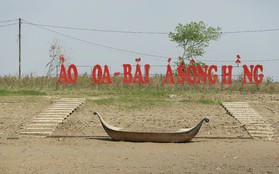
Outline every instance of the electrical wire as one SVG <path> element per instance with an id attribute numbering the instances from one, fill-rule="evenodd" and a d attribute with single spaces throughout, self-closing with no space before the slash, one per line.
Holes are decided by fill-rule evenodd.
<path id="1" fill-rule="evenodd" d="M 279 61 L 279 59 L 260 59 L 256 60 L 245 60 L 241 62 L 266 62 L 275 61 Z"/>
<path id="2" fill-rule="evenodd" d="M 40 24 L 36 23 L 28 22 L 25 19 L 25 23 L 28 24 L 36 25 L 44 27 L 48 27 L 55 28 L 73 30 L 89 31 L 102 32 L 107 32 L 118 33 L 137 34 L 141 34 L 160 35 L 166 35 L 170 33 L 168 32 L 162 32 L 144 31 L 136 31 L 118 30 L 101 29 L 91 28 L 72 27 L 66 26 L 61 26 L 44 24 Z M 222 31 L 221 34 L 232 34 L 247 33 L 251 33 L 266 32 L 270 32 L 279 31 L 279 28 L 274 28 L 272 29 L 266 29 L 250 30 L 232 31 Z M 9 20 L 6 20 L 0 21 L 0 23 L 6 23 L 16 21 L 18 21 L 18 19 L 13 19 Z M 24 24 L 24 20 L 22 18 L 22 20 Z M 10 24 L 6 25 L 9 26 L 10 26 Z"/>
<path id="3" fill-rule="evenodd" d="M 86 31 L 103 32 L 118 33 L 135 34 L 146 34 L 153 35 L 151 34 L 160 35 L 165 35 L 169 33 L 165 32 L 153 32 L 135 31 L 119 30 L 112 30 L 102 29 L 86 28 L 73 27 L 61 26 L 50 25 L 44 24 L 40 24 L 28 22 L 25 23 L 27 24 L 36 25 L 44 27 L 56 28 L 60 29 L 77 30 Z"/>
<path id="4" fill-rule="evenodd" d="M 72 36 L 59 32 L 52 30 L 47 28 L 43 25 L 29 22 L 25 20 L 23 20 L 23 24 L 27 24 L 30 25 L 35 26 L 53 33 L 75 40 L 92 45 L 100 47 L 114 51 L 116 51 L 124 53 L 133 54 L 139 56 L 139 55 L 151 57 L 156 58 L 162 58 L 166 59 L 170 57 L 168 56 L 157 55 L 145 53 L 132 51 L 127 50 L 113 47 L 100 44 L 92 42 L 82 39 Z M 242 62 L 262 62 L 279 61 L 279 59 L 259 59 L 255 60 L 242 60 Z M 234 63 L 234 61 L 215 60 L 199 59 L 196 60 L 207 62 L 222 63 L 228 62 L 229 63 Z M 271 30 L 254 30 L 248 31 L 240 31 L 230 32 L 230 33 L 249 32 L 256 32 L 271 31 Z M 274 30 L 279 30 L 279 29 L 272 29 L 272 32 Z M 177 58 L 172 58 L 175 59 L 179 59 Z M 51 26 L 49 25 L 48 25 L 46 26 Z M 108 30 L 106 31 L 110 31 L 110 30 Z M 153 33 L 155 33 L 154 31 Z"/>
<path id="5" fill-rule="evenodd" d="M 221 34 L 233 34 L 248 33 L 253 33 L 266 32 L 279 31 L 279 28 L 275 28 L 273 29 L 269 29 L 255 30 L 250 30 L 236 31 L 226 31 L 228 32 L 224 31 L 226 32 L 221 32 Z"/>
<path id="6" fill-rule="evenodd" d="M 141 34 L 158 35 L 167 35 L 170 33 L 168 32 L 164 32 L 142 31 L 135 31 L 117 30 L 100 29 L 90 28 L 70 27 L 66 26 L 61 26 L 44 24 L 40 24 L 36 23 L 26 22 L 26 24 L 38 25 L 39 26 L 45 27 L 62 29 L 73 30 L 89 31 L 100 32 L 109 32 L 114 33 L 131 34 Z M 269 29 L 255 30 L 251 30 L 233 31 L 224 31 L 220 33 L 222 34 L 234 34 L 247 33 L 251 33 L 266 32 L 279 31 L 279 28 L 275 28 L 273 29 Z"/>
<path id="7" fill-rule="evenodd" d="M 18 19 L 15 19 L 11 20 L 6 20 L 0 21 L 0 23 L 6 23 L 16 21 L 18 21 Z"/>
<path id="8" fill-rule="evenodd" d="M 254 60 L 241 60 L 241 62 L 268 62 L 275 61 L 279 61 L 279 59 L 256 59 Z M 216 60 L 212 60 L 200 59 L 196 59 L 198 60 L 206 62 L 223 63 L 221 62 L 227 63 L 225 62 L 229 63 L 233 63 L 236 61 L 228 61 Z"/>
<path id="9" fill-rule="evenodd" d="M 85 43 L 100 47 L 107 49 L 124 53 L 133 54 L 138 56 L 141 55 L 156 58 L 163 58 L 165 59 L 170 57 L 165 56 L 155 55 L 146 53 L 131 51 L 123 49 L 113 47 L 100 44 L 92 42 L 82 39 L 78 38 L 73 36 L 67 35 L 63 33 L 52 30 L 39 25 L 37 25 L 33 23 L 25 23 L 27 24 L 42 28 L 43 29 L 51 32 L 62 36 L 65 37 L 75 40 Z"/>
<path id="10" fill-rule="evenodd" d="M 0 25 L 0 27 L 6 27 L 16 25 L 18 25 L 18 23 L 10 23 L 12 24 Z"/>

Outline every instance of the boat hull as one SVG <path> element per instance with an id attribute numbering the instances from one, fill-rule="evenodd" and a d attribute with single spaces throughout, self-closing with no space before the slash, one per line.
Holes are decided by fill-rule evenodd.
<path id="1" fill-rule="evenodd" d="M 210 120 L 206 118 L 205 118 L 201 121 L 195 127 L 185 130 L 187 129 L 182 129 L 178 131 L 174 132 L 134 132 L 121 130 L 121 128 L 118 128 L 111 126 L 103 120 L 99 113 L 95 112 L 94 111 L 94 115 L 98 115 L 99 118 L 103 127 L 106 132 L 113 140 L 120 141 L 141 142 L 148 142 L 169 143 L 179 143 L 188 142 L 192 140 L 197 134 L 202 126 L 203 122 L 207 122 Z"/>

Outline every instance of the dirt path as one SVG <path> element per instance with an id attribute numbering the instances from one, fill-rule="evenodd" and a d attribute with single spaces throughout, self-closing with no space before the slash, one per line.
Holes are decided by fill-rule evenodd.
<path id="1" fill-rule="evenodd" d="M 0 156 L 1 160 L 0 173 L 279 173 L 279 160 L 278 143 L 252 140 L 211 140 L 197 139 L 190 143 L 176 144 L 140 143 L 116 142 L 107 140 L 86 138 L 50 138 L 46 139 L 19 139 L 7 140 L 1 144 Z"/>

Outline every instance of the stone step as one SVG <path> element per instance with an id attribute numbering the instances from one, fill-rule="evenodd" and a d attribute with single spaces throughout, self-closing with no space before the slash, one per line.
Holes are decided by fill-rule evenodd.
<path id="1" fill-rule="evenodd" d="M 45 109 L 45 111 L 53 110 L 54 111 L 61 111 L 59 110 L 64 111 L 68 111 L 75 110 L 75 108 L 69 107 L 70 108 L 58 107 L 54 108 L 56 107 L 53 107 Z"/>
<path id="2" fill-rule="evenodd" d="M 32 123 L 60 123 L 63 121 L 61 120 L 40 120 L 36 119 L 38 120 L 32 120 Z"/>
<path id="3" fill-rule="evenodd" d="M 83 101 L 86 99 L 84 98 L 61 98 L 57 100 L 55 101 Z"/>
<path id="4" fill-rule="evenodd" d="M 55 115 L 59 114 L 63 115 L 61 114 L 68 115 L 69 115 L 73 112 L 68 113 L 70 112 L 43 112 L 39 114 L 44 114 L 42 115 L 46 114 L 44 115 L 49 114 L 50 115 L 51 114 Z"/>
<path id="5" fill-rule="evenodd" d="M 229 112 L 240 113 L 254 114 L 258 114 L 258 112 L 254 111 L 256 110 L 252 111 L 238 110 L 229 110 Z"/>
<path id="6" fill-rule="evenodd" d="M 257 124 L 261 123 L 265 123 L 267 121 L 265 120 L 260 119 L 256 119 L 242 118 L 236 118 L 242 122 L 246 122 L 246 124 L 251 123 L 259 123 Z"/>
<path id="7" fill-rule="evenodd" d="M 66 118 L 54 117 L 56 118 L 46 117 L 48 118 L 42 117 L 37 117 L 32 120 L 61 120 L 61 121 L 65 119 Z"/>
<path id="8" fill-rule="evenodd" d="M 265 134 L 255 134 L 251 135 L 252 137 L 259 138 L 273 138 L 274 136 L 273 135 Z"/>
<path id="9" fill-rule="evenodd" d="M 50 123 L 41 124 L 43 123 L 36 123 L 32 124 L 28 124 L 25 128 L 54 128 L 59 124 L 55 123 L 49 124 Z"/>
<path id="10" fill-rule="evenodd" d="M 79 105 L 54 105 L 56 106 L 52 106 L 45 109 L 61 109 L 59 108 L 64 109 L 73 109 L 73 110 L 77 109 L 77 107 L 81 106 Z"/>
<path id="11" fill-rule="evenodd" d="M 266 120 L 261 118 L 258 119 L 256 118 L 242 117 L 237 117 L 237 119 L 245 121 L 249 121 L 260 122 L 266 122 Z"/>
<path id="12" fill-rule="evenodd" d="M 266 123 L 266 120 L 255 119 L 241 118 L 237 118 L 238 120 L 248 125 L 249 124 L 262 125 Z"/>
<path id="13" fill-rule="evenodd" d="M 43 131 L 33 132 L 23 131 L 25 132 L 21 132 L 21 134 L 30 135 L 36 135 L 49 136 L 51 135 L 52 131 L 48 131 L 44 132 Z"/>
<path id="14" fill-rule="evenodd" d="M 72 109 L 70 110 L 45 110 L 41 112 L 44 113 L 48 113 L 53 114 L 51 113 L 58 114 L 56 113 L 68 114 L 74 112 L 74 110 Z"/>
<path id="15" fill-rule="evenodd" d="M 54 114 L 56 113 L 61 114 L 59 113 L 63 114 L 66 114 L 74 112 L 74 110 L 72 109 L 68 110 L 44 110 L 40 113 L 54 113 Z"/>
<path id="16" fill-rule="evenodd" d="M 246 126 L 251 127 L 266 127 L 274 129 L 273 128 L 271 125 L 266 124 L 262 124 L 250 123 L 248 124 L 247 122 Z"/>
<path id="17" fill-rule="evenodd" d="M 65 105 L 80 105 L 84 103 L 82 102 L 68 101 L 63 102 L 65 101 L 60 101 L 56 103 L 56 105 L 60 105 L 58 104 Z"/>
<path id="18" fill-rule="evenodd" d="M 25 132 L 40 132 L 38 131 L 47 132 L 51 132 L 56 128 L 45 128 L 41 127 L 43 128 L 37 127 L 29 127 L 31 128 L 27 127 L 29 128 L 25 128 Z"/>
<path id="19" fill-rule="evenodd" d="M 269 135 L 273 135 L 273 132 L 269 130 L 249 130 L 249 132 L 251 135 L 254 134 L 260 134 Z"/>
<path id="20" fill-rule="evenodd" d="M 229 111 L 229 113 L 237 115 L 241 115 L 239 116 L 243 115 L 247 115 L 257 117 L 261 117 L 258 113 L 254 112 L 239 112 Z"/>
<path id="21" fill-rule="evenodd" d="M 247 103 L 222 103 L 222 105 L 229 106 L 249 106 L 249 104 Z"/>
<path id="22" fill-rule="evenodd" d="M 224 104 L 242 104 L 247 105 L 249 103 L 245 102 L 221 102 Z"/>
<path id="23" fill-rule="evenodd" d="M 254 113 L 250 112 L 242 112 L 228 111 L 230 113 L 236 115 L 245 115 L 257 117 L 262 117 L 256 112 L 252 112 Z"/>
<path id="24" fill-rule="evenodd" d="M 80 103 L 76 104 L 77 103 L 66 103 L 60 102 L 62 103 L 57 103 L 54 105 L 52 106 L 61 106 L 74 107 L 78 105 L 80 105 Z"/>
<path id="25" fill-rule="evenodd" d="M 230 115 L 232 115 L 236 117 L 241 117 L 239 118 L 244 117 L 249 118 L 247 117 L 252 118 L 264 118 L 258 114 L 252 113 L 238 113 L 230 112 Z"/>
<path id="26" fill-rule="evenodd" d="M 227 110 L 233 109 L 237 110 L 236 109 L 248 108 L 251 106 L 240 106 L 242 105 L 234 106 L 230 106 L 224 105 L 222 106 L 226 107 Z"/>
<path id="27" fill-rule="evenodd" d="M 260 119 L 262 119 L 264 118 L 258 115 L 252 114 L 248 114 L 242 113 L 244 114 L 235 113 L 231 113 L 229 114 L 235 117 L 242 118 Z"/>
<path id="28" fill-rule="evenodd" d="M 65 116 L 65 114 L 61 113 L 39 113 L 38 116 Z"/>
<path id="29" fill-rule="evenodd" d="M 246 126 L 244 127 L 248 130 L 261 130 L 265 131 L 266 130 L 271 131 L 269 130 L 273 131 L 276 130 L 274 128 L 266 127 L 256 127 Z"/>
<path id="30" fill-rule="evenodd" d="M 60 119 L 64 118 L 63 119 L 67 117 L 68 116 L 62 115 L 39 115 L 35 118 L 62 118 Z"/>
<path id="31" fill-rule="evenodd" d="M 36 126 L 34 125 L 39 126 L 56 126 L 59 124 L 57 123 L 31 123 L 26 126 Z"/>

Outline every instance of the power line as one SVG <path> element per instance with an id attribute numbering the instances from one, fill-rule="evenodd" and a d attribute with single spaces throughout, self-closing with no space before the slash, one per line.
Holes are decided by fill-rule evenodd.
<path id="1" fill-rule="evenodd" d="M 44 24 L 40 24 L 36 23 L 26 22 L 26 24 L 38 25 L 39 26 L 51 28 L 65 29 L 70 30 L 77 30 L 86 31 L 103 32 L 119 33 L 126 34 L 141 34 L 158 35 L 167 35 L 170 33 L 168 32 L 164 32 L 146 31 L 136 31 L 118 30 L 101 29 L 91 28 L 83 28 L 77 27 L 61 26 Z M 275 28 L 271 29 L 251 30 L 233 31 L 224 31 L 220 33 L 222 34 L 234 34 L 247 33 L 251 33 L 266 32 L 279 31 L 279 28 Z"/>
<path id="2" fill-rule="evenodd" d="M 0 25 L 0 27 L 6 27 L 16 25 L 18 25 L 18 23 L 12 23 L 10 24 Z"/>
<path id="3" fill-rule="evenodd" d="M 0 23 L 8 23 L 9 22 L 18 21 L 18 19 L 14 19 L 10 20 L 6 20 L 0 21 Z"/>
<path id="4" fill-rule="evenodd" d="M 257 59 L 253 60 L 241 60 L 241 62 L 266 62 L 279 61 L 279 59 Z M 224 63 L 228 62 L 226 63 L 232 63 L 236 62 L 233 60 L 229 61 L 217 60 L 212 60 L 200 59 L 196 59 L 198 60 L 206 62 L 210 62 L 221 63 L 223 62 Z"/>
<path id="5" fill-rule="evenodd" d="M 100 44 L 92 42 L 82 39 L 62 33 L 46 28 L 40 25 L 37 25 L 33 23 L 30 23 L 28 22 L 29 25 L 31 25 L 42 28 L 43 29 L 62 36 L 65 37 L 75 40 L 85 43 L 100 47 L 107 49 L 124 53 L 132 54 L 137 55 L 142 55 L 155 58 L 163 58 L 165 59 L 170 57 L 157 55 L 145 53 L 132 51 L 127 50 L 113 47 Z"/>
<path id="6" fill-rule="evenodd" d="M 103 32 L 119 33 L 134 34 L 148 34 L 153 35 L 151 34 L 161 35 L 165 35 L 169 33 L 165 32 L 157 32 L 135 31 L 119 30 L 113 30 L 103 29 L 87 28 L 71 27 L 63 26 L 59 26 L 43 24 L 40 24 L 28 22 L 26 24 L 36 25 L 44 27 L 56 28 L 60 29 L 77 30 L 86 31 Z"/>
<path id="7" fill-rule="evenodd" d="M 114 33 L 133 34 L 140 34 L 159 35 L 168 35 L 169 33 L 170 32 L 165 32 L 147 31 L 137 31 L 119 30 L 105 29 L 87 28 L 76 27 L 62 26 L 53 25 L 43 24 L 34 23 L 25 21 L 25 24 L 30 24 L 44 27 L 53 28 L 63 29 L 72 30 L 90 31 L 99 32 L 109 32 Z M 231 31 L 224 31 L 220 33 L 222 34 L 232 34 L 249 33 L 253 33 L 266 32 L 270 32 L 279 31 L 279 28 L 275 28 L 271 29 L 267 29 L 249 30 Z M 19 19 L 13 19 L 11 20 L 6 20 L 0 21 L 0 23 L 6 23 L 16 21 Z M 2 27 L 8 26 L 15 25 L 14 22 L 13 24 L 9 24 L 0 26 L 0 27 L 4 26 Z"/>
<path id="8" fill-rule="evenodd" d="M 270 62 L 279 61 L 279 59 L 256 59 L 254 60 L 245 60 L 241 62 Z"/>
<path id="9" fill-rule="evenodd" d="M 25 20 L 24 20 L 23 24 L 28 24 L 34 26 L 35 26 L 53 33 L 75 40 L 92 45 L 100 47 L 111 50 L 120 52 L 125 53 L 137 55 L 142 55 L 155 58 L 163 58 L 165 59 L 170 57 L 168 56 L 157 55 L 145 53 L 132 51 L 127 50 L 113 47 L 100 44 L 89 41 L 72 36 L 59 32 L 49 29 L 39 24 L 32 23 Z M 256 60 L 242 60 L 242 62 L 260 62 L 275 61 L 279 61 L 279 59 L 258 59 Z M 198 58 L 197 60 L 208 62 L 221 63 L 223 62 L 234 63 L 234 61 L 213 60 L 200 59 Z M 246 31 L 237 31 L 240 32 L 248 32 Z M 172 58 L 175 59 L 179 59 L 177 58 Z M 257 31 L 259 31 L 258 29 Z"/>
<path id="10" fill-rule="evenodd" d="M 279 61 L 279 59 L 259 59 L 257 60 L 244 60 L 241 62 L 266 62 L 275 61 Z"/>
<path id="11" fill-rule="evenodd" d="M 225 32 L 227 31 L 224 32 L 220 32 L 223 34 L 232 34 L 247 33 L 251 33 L 266 32 L 279 31 L 279 28 L 275 28 L 273 29 L 269 29 L 255 30 L 250 30 L 236 31 L 229 31 Z"/>

